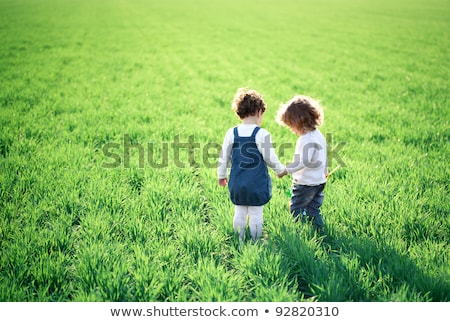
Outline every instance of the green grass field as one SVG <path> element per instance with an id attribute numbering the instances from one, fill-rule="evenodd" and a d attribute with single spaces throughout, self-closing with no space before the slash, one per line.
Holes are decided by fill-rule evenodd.
<path id="1" fill-rule="evenodd" d="M 0 301 L 333 301 L 450 301 L 450 250 L 449 143 L 450 3 L 446 0 L 265 0 L 261 1 L 239 0 L 107 0 L 93 1 L 81 0 L 0 0 L 0 125 Z M 218 148 L 227 129 L 239 123 L 230 106 L 236 89 L 245 86 L 261 92 L 268 105 L 262 126 L 271 132 L 282 162 L 290 162 L 297 137 L 274 121 L 277 108 L 297 93 L 319 98 L 326 114 L 322 129 L 334 154 L 330 168 L 343 161 L 346 165 L 328 179 L 322 211 L 327 227 L 326 235 L 317 236 L 309 226 L 294 224 L 288 212 L 290 178 L 273 179 L 273 198 L 264 209 L 265 245 L 239 244 L 232 228 L 233 207 L 224 188 L 217 186 L 216 167 Z"/>

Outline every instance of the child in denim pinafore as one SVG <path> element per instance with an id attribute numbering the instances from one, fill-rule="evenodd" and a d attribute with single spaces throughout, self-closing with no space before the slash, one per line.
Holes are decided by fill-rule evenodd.
<path id="1" fill-rule="evenodd" d="M 233 220 L 233 228 L 239 235 L 240 241 L 244 241 L 247 221 L 253 241 L 255 242 L 262 236 L 263 224 L 263 207 L 272 197 L 272 185 L 268 170 L 269 165 L 278 175 L 286 169 L 279 161 L 274 151 L 270 134 L 267 130 L 260 128 L 266 105 L 260 94 L 253 90 L 240 88 L 233 101 L 232 108 L 243 123 L 230 129 L 226 133 L 219 158 L 218 169 L 218 184 L 225 187 L 228 183 L 228 165 L 231 164 L 229 178 L 229 196 L 235 208 L 235 212 Z"/>
<path id="2" fill-rule="evenodd" d="M 272 185 L 268 170 L 261 153 L 259 152 L 255 141 L 255 137 L 260 128 L 255 126 L 251 137 L 239 137 L 238 130 L 236 126 L 233 131 L 234 133 L 234 141 L 231 156 L 231 166 L 229 182 L 228 186 L 231 200 L 235 205 L 260 206 L 264 205 L 269 202 L 272 196 Z"/>

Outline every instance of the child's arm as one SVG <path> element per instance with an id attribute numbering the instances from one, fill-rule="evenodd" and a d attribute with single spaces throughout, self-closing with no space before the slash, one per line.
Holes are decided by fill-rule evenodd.
<path id="1" fill-rule="evenodd" d="M 305 148 L 305 143 L 302 137 L 300 137 L 297 141 L 292 162 L 286 166 L 286 168 L 287 172 L 292 174 L 293 173 L 298 171 L 304 168 L 305 166 L 304 160 Z"/>
<path id="2" fill-rule="evenodd" d="M 268 167 L 274 170 L 277 176 L 282 175 L 286 170 L 285 166 L 280 162 L 273 146 L 270 133 L 265 130 L 261 129 L 260 132 L 262 132 L 262 136 L 257 138 L 257 144 L 259 152 L 262 154 L 264 160 Z"/>
<path id="3" fill-rule="evenodd" d="M 218 177 L 218 184 L 221 186 L 226 186 L 227 184 L 227 179 L 228 165 L 230 161 L 231 157 L 232 144 L 233 142 L 232 131 L 228 130 L 228 131 L 225 136 L 222 147 L 219 156 L 217 173 Z"/>

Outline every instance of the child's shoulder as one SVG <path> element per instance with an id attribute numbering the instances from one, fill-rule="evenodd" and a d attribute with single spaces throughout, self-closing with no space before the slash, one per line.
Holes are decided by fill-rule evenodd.
<path id="1" fill-rule="evenodd" d="M 227 129 L 227 133 L 233 133 L 235 129 L 239 127 L 239 125 L 238 125 L 231 127 Z"/>
<path id="2" fill-rule="evenodd" d="M 230 127 L 232 128 L 228 128 L 225 134 L 225 138 L 229 139 L 234 137 L 234 127 Z"/>
<path id="3" fill-rule="evenodd" d="M 316 133 L 314 134 L 321 138 L 325 138 L 325 137 L 321 131 L 317 128 L 314 132 Z"/>
<path id="4" fill-rule="evenodd" d="M 315 129 L 315 130 L 307 132 L 306 134 L 301 137 L 304 141 L 310 141 L 312 142 L 324 140 L 325 138 L 321 131 L 319 129 Z"/>
<path id="5" fill-rule="evenodd" d="M 270 132 L 264 128 L 260 127 L 259 128 L 257 135 L 260 135 L 266 137 L 264 136 L 270 135 Z"/>

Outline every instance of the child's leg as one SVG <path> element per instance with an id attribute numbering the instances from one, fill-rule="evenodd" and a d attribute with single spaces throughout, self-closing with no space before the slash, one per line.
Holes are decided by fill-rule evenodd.
<path id="1" fill-rule="evenodd" d="M 262 235 L 263 225 L 263 206 L 249 206 L 249 227 L 253 242 L 254 241 L 258 240 Z"/>
<path id="2" fill-rule="evenodd" d="M 315 188 L 311 186 L 301 185 L 293 185 L 292 189 L 292 193 L 290 207 L 290 211 L 296 222 L 302 217 L 301 220 L 303 221 L 306 219 L 302 215 L 304 211 L 306 211 L 309 204 L 313 199 L 316 193 Z"/>
<path id="3" fill-rule="evenodd" d="M 326 184 L 322 184 L 318 186 L 315 186 L 316 190 L 316 193 L 314 197 L 309 204 L 307 208 L 307 212 L 309 216 L 313 219 L 313 224 L 316 229 L 318 229 L 324 226 L 326 224 L 324 224 L 322 216 L 320 212 L 320 208 L 322 204 L 324 199 L 324 195 L 323 191 Z"/>
<path id="4" fill-rule="evenodd" d="M 247 218 L 249 211 L 247 206 L 245 206 L 235 205 L 235 213 L 233 221 L 233 225 L 234 231 L 239 233 L 239 238 L 242 242 L 244 240 L 245 232 L 247 224 Z"/>

